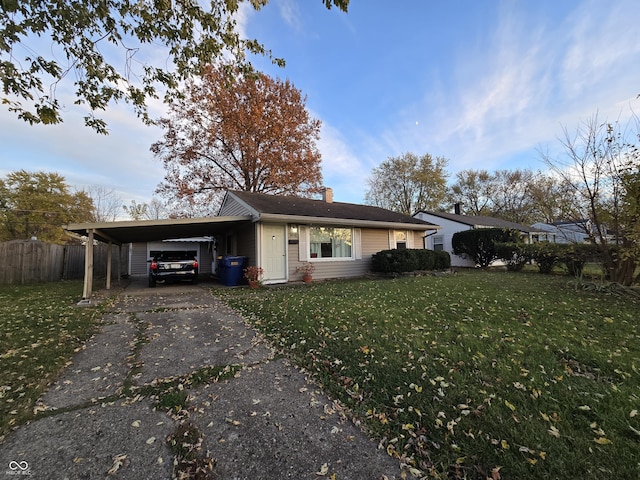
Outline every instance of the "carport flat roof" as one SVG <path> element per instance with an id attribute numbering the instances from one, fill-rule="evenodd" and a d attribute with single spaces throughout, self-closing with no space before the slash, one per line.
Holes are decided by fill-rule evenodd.
<path id="1" fill-rule="evenodd" d="M 88 235 L 89 231 L 94 231 L 94 238 L 101 241 L 120 244 L 182 238 L 198 237 L 223 233 L 231 227 L 244 223 L 252 222 L 252 216 L 225 216 L 221 217 L 189 218 L 136 221 L 125 221 L 69 224 L 64 229 L 80 235 Z"/>

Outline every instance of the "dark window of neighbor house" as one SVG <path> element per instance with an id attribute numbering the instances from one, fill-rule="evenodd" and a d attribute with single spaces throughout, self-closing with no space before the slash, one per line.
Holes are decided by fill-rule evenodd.
<path id="1" fill-rule="evenodd" d="M 353 233 L 351 228 L 319 227 L 310 227 L 309 232 L 309 240 L 310 258 L 314 259 L 331 258 L 352 258 L 353 253 L 352 244 Z"/>

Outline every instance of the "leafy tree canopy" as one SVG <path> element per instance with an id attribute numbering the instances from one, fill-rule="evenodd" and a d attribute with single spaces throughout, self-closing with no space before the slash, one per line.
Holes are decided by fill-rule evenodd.
<path id="1" fill-rule="evenodd" d="M 0 178 L 0 240 L 27 239 L 36 236 L 39 240 L 57 243 L 64 243 L 67 238 L 63 230 L 62 226 L 68 223 L 92 221 L 94 206 L 90 197 L 84 192 L 71 192 L 63 177 L 56 173 L 36 172 L 28 172 L 24 170 L 8 173 L 4 179 Z"/>
<path id="2" fill-rule="evenodd" d="M 305 106 L 306 97 L 288 81 L 282 81 L 260 73 L 246 75 L 238 69 L 231 78 L 223 67 L 209 67 L 198 81 L 189 81 L 182 98 L 177 100 L 170 106 L 170 117 L 161 120 L 160 125 L 166 130 L 163 139 L 152 146 L 151 151 L 163 162 L 166 174 L 157 191 L 170 200 L 185 200 L 200 214 L 214 211 L 223 191 L 230 189 L 277 194 L 308 195 L 320 191 L 322 178 L 320 165 L 321 157 L 316 145 L 320 130 L 320 121 L 312 118 Z M 189 213 L 173 212 L 182 215 Z"/>
<path id="3" fill-rule="evenodd" d="M 574 193 L 566 183 L 552 176 L 525 169 L 488 171 L 467 169 L 457 172 L 450 190 L 450 203 L 460 203 L 464 214 L 495 217 L 521 224 L 532 224 L 538 222 L 551 223 L 558 220 L 566 220 L 573 206 Z"/>
<path id="4" fill-rule="evenodd" d="M 251 68 L 245 57 L 246 53 L 265 55 L 277 64 L 284 65 L 284 60 L 275 57 L 257 39 L 243 39 L 237 29 L 237 17 L 243 0 L 184 1 L 154 0 L 131 1 L 127 0 L 3 0 L 0 4 L 0 77 L 2 84 L 2 102 L 20 118 L 30 123 L 56 124 L 62 121 L 61 105 L 55 91 L 62 82 L 74 81 L 76 104 L 87 105 L 90 113 L 85 117 L 86 124 L 101 133 L 108 133 L 105 121 L 95 116 L 96 111 L 105 110 L 109 103 L 122 100 L 131 103 L 139 116 L 148 122 L 147 101 L 158 97 L 158 92 L 165 90 L 165 102 L 175 98 L 180 83 L 222 57 L 232 58 L 246 70 Z M 322 0 L 327 9 L 335 6 L 346 12 L 350 0 Z M 157 45 L 164 47 L 168 59 L 154 64 L 149 61 L 157 52 Z M 267 4 L 269 0 L 246 0 L 256 11 Z"/>
<path id="5" fill-rule="evenodd" d="M 398 157 L 391 157 L 374 169 L 368 181 L 368 188 L 365 199 L 368 204 L 411 215 L 421 210 L 434 210 L 440 208 L 447 195 L 447 183 L 448 174 L 446 170 L 449 161 L 443 157 L 434 157 L 427 153 L 421 156 L 410 153 L 406 153 Z"/>

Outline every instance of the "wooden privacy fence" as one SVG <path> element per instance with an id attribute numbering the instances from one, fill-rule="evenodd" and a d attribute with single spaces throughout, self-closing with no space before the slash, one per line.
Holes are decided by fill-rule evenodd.
<path id="1" fill-rule="evenodd" d="M 7 242 L 0 243 L 0 284 L 17 284 L 58 281 L 64 279 L 82 279 L 84 275 L 85 259 L 85 247 L 81 245 L 60 245 L 47 243 L 35 240 L 15 240 Z M 100 243 L 94 247 L 94 277 L 105 277 L 106 275 L 108 245 Z M 112 245 L 112 278 L 116 278 L 118 274 L 118 246 Z M 126 265 L 126 249 L 123 249 L 123 261 L 122 266 Z M 127 267 L 123 267 L 122 273 L 126 273 Z"/>

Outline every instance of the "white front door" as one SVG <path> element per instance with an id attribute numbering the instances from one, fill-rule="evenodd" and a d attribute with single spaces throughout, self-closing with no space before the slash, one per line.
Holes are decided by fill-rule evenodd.
<path id="1" fill-rule="evenodd" d="M 264 272 L 264 281 L 287 281 L 286 262 L 286 225 L 263 225 L 262 236 L 262 261 Z"/>

